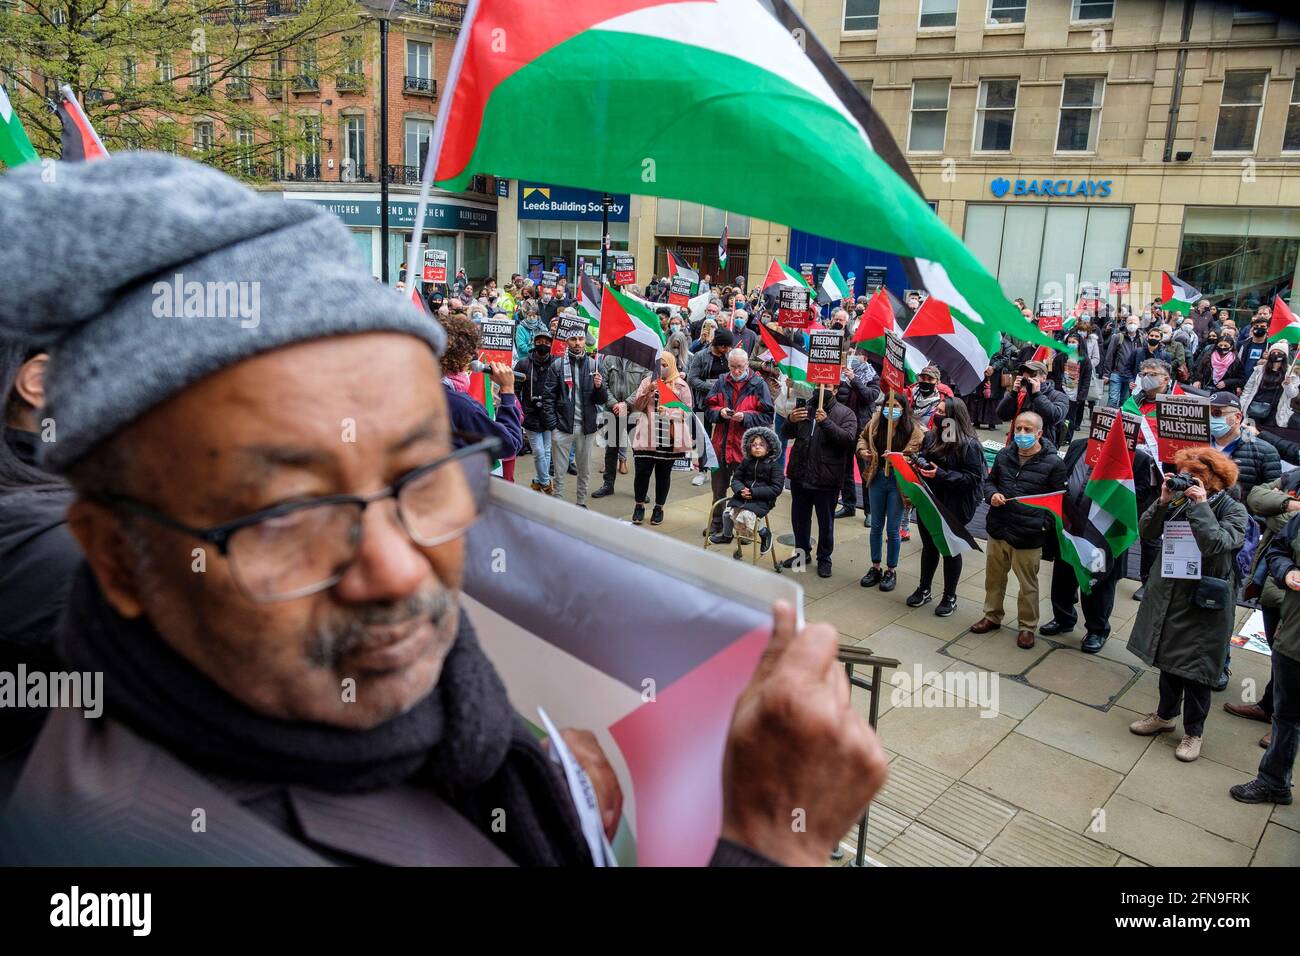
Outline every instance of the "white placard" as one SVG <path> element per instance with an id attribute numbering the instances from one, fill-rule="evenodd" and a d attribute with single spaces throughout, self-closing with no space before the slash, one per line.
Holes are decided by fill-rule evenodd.
<path id="1" fill-rule="evenodd" d="M 1192 532 L 1190 521 L 1167 521 L 1164 527 L 1162 549 L 1162 577 L 1169 578 L 1199 580 L 1202 576 L 1202 557 Z"/>

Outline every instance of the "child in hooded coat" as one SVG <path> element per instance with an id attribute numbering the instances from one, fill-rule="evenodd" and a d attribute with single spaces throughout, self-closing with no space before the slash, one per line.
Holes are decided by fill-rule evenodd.
<path id="1" fill-rule="evenodd" d="M 747 430 L 742 437 L 742 446 L 745 450 L 745 458 L 735 467 L 730 485 L 733 496 L 723 511 L 723 531 L 711 537 L 711 542 L 720 544 L 729 543 L 738 531 L 741 544 L 752 541 L 760 518 L 768 514 L 783 491 L 785 478 L 781 464 L 780 441 L 773 430 L 765 426 L 756 426 Z M 766 554 L 771 549 L 771 535 L 767 528 L 758 529 L 762 553 Z"/>

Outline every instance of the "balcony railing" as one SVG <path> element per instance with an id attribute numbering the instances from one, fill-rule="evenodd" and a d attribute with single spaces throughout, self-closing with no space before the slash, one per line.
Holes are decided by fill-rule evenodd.
<path id="1" fill-rule="evenodd" d="M 339 182 L 375 182 L 375 171 L 369 168 L 363 163 L 355 164 L 355 168 L 350 179 L 348 175 L 353 164 L 351 160 L 346 159 L 340 164 L 339 173 Z"/>
<path id="2" fill-rule="evenodd" d="M 295 165 L 293 177 L 288 177 L 298 181 L 321 181 L 321 165 L 319 161 L 305 163 L 299 163 Z"/>
<path id="3" fill-rule="evenodd" d="M 436 96 L 436 80 L 428 77 L 410 76 L 410 75 L 405 76 L 404 88 L 407 93 L 419 95 L 423 95 Z"/>
<path id="4" fill-rule="evenodd" d="M 463 20 L 466 9 L 465 5 L 451 0 L 405 0 L 403 5 L 418 14 L 454 23 L 459 23 Z"/>
<path id="5" fill-rule="evenodd" d="M 266 7 L 266 17 L 274 17 L 291 16 L 297 13 L 302 8 L 303 4 L 302 0 L 267 0 Z"/>
<path id="6" fill-rule="evenodd" d="M 230 80 L 226 86 L 226 94 L 229 99 L 250 99 L 252 95 L 252 90 L 251 81 L 244 79 Z"/>
<path id="7" fill-rule="evenodd" d="M 390 183 L 401 185 L 419 185 L 421 181 L 421 169 L 417 166 L 389 165 L 387 178 Z"/>
<path id="8" fill-rule="evenodd" d="M 341 93 L 344 92 L 356 92 L 363 91 L 365 87 L 365 77 L 363 73 L 359 72 L 349 72 L 340 74 L 335 77 L 336 90 Z"/>
<path id="9" fill-rule="evenodd" d="M 269 80 L 266 86 L 266 97 L 269 99 L 283 99 L 285 95 L 285 81 L 277 78 Z"/>
<path id="10" fill-rule="evenodd" d="M 293 79 L 293 92 L 300 93 L 317 92 L 319 89 L 319 77 L 309 74 L 298 74 Z"/>

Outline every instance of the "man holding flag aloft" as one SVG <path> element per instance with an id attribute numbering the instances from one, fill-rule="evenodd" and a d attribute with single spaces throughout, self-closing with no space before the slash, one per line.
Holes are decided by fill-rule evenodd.
<path id="1" fill-rule="evenodd" d="M 1089 573 L 1091 583 L 1079 599 L 1081 577 L 1069 554 L 1051 534 L 1045 543 L 1045 556 L 1054 560 L 1051 584 L 1053 619 L 1042 626 L 1040 634 L 1050 637 L 1070 633 L 1077 622 L 1076 599 L 1081 606 L 1086 631 L 1079 650 L 1089 654 L 1098 653 L 1108 639 L 1116 585 L 1125 574 L 1128 549 L 1138 537 L 1137 519 L 1159 492 L 1159 485 L 1152 480 L 1154 462 L 1143 450 L 1129 450 L 1121 418 L 1117 417 L 1101 445 L 1095 465 L 1088 464 L 1086 451 L 1092 439 L 1083 436 L 1070 444 L 1063 463 L 1067 477 L 1061 511 L 1070 531 L 1096 545 L 1106 557 L 1106 568 L 1099 573 Z"/>

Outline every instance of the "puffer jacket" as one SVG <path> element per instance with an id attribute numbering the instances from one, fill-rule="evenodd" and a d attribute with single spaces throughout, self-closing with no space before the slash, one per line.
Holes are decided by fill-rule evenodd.
<path id="1" fill-rule="evenodd" d="M 1276 609 L 1282 605 L 1283 591 L 1268 575 L 1265 554 L 1273 539 L 1280 534 L 1296 512 L 1289 507 L 1300 499 L 1300 469 L 1293 469 L 1275 480 L 1257 486 L 1251 490 L 1246 501 L 1248 511 L 1262 526 L 1260 539 L 1247 578 L 1260 587 L 1259 599 L 1263 606 Z"/>
<path id="2" fill-rule="evenodd" d="M 1002 449 L 995 459 L 984 488 L 984 500 L 988 503 L 996 492 L 1008 498 L 1049 493 L 1064 489 L 1066 476 L 1064 463 L 1058 455 L 1056 447 L 1044 436 L 1041 440 L 1041 450 L 1026 462 L 1021 461 L 1018 447 L 1013 443 Z M 1017 549 L 1032 549 L 1042 547 L 1047 518 L 1042 510 L 1014 502 L 1009 502 L 997 507 L 989 506 L 986 524 L 988 537 L 1006 541 Z"/>
<path id="3" fill-rule="evenodd" d="M 1196 605 L 1194 598 L 1199 582 L 1191 579 L 1166 578 L 1154 572 L 1148 579 L 1127 646 L 1130 652 L 1147 664 L 1196 683 L 1214 686 L 1222 673 L 1233 628 L 1236 606 L 1231 600 L 1223 610 L 1209 611 Z M 1247 509 L 1228 493 L 1219 493 L 1204 502 L 1188 504 L 1181 518 L 1189 523 L 1202 559 L 1201 574 L 1231 581 L 1235 573 L 1235 553 L 1242 547 L 1248 521 Z M 1164 526 L 1170 515 L 1170 506 L 1156 501 L 1139 518 L 1139 533 L 1144 540 L 1161 540 Z"/>
<path id="4" fill-rule="evenodd" d="M 870 486 L 876 474 L 884 463 L 883 458 L 877 451 L 875 439 L 879 429 L 888 427 L 888 423 L 878 411 L 860 432 L 856 444 L 856 452 L 864 485 Z M 905 447 L 898 450 L 904 454 L 914 454 L 919 451 L 926 434 L 926 429 L 919 424 L 913 422 L 913 428 Z"/>
<path id="5" fill-rule="evenodd" d="M 725 355 L 720 357 L 713 354 L 711 348 L 705 347 L 692 355 L 686 370 L 686 377 L 694 397 L 694 410 L 698 412 L 704 411 L 706 401 L 716 381 L 728 373 L 728 363 Z"/>
<path id="6" fill-rule="evenodd" d="M 781 443 L 775 431 L 766 426 L 758 426 L 746 430 L 742 438 L 742 446 L 746 451 L 745 458 L 738 464 L 733 472 L 730 485 L 733 496 L 730 506 L 750 511 L 760 517 L 768 514 L 783 491 L 785 478 L 781 465 Z M 768 454 L 761 459 L 752 457 L 748 452 L 750 442 L 755 437 L 762 437 L 768 444 Z M 745 500 L 739 496 L 744 488 L 750 489 L 751 497 Z"/>
<path id="7" fill-rule="evenodd" d="M 660 450 L 661 429 L 668 428 L 667 440 L 671 445 L 671 450 L 676 453 L 685 453 L 692 448 L 693 416 L 685 410 L 677 408 L 659 409 L 658 378 L 646 376 L 640 383 L 629 403 L 633 411 L 631 424 L 633 429 L 631 445 L 634 452 L 652 452 Z M 683 377 L 679 374 L 668 385 L 677 399 L 689 407 L 690 401 L 690 389 Z"/>
<path id="8" fill-rule="evenodd" d="M 856 431 L 856 415 L 844 404 L 839 402 L 833 392 L 827 390 L 822 405 L 827 417 L 821 423 L 814 420 L 817 404 L 815 399 L 809 400 L 809 420 L 797 423 L 786 419 L 782 431 L 782 438 L 793 439 L 789 454 L 787 474 L 791 480 L 811 489 L 839 489 L 843 483 L 844 468 L 853 450 Z"/>
<path id="9" fill-rule="evenodd" d="M 1230 456 L 1238 466 L 1238 482 L 1236 486 L 1239 500 L 1245 501 L 1255 486 L 1269 482 L 1279 477 L 1281 473 L 1281 464 L 1277 449 L 1267 442 L 1260 441 L 1256 435 L 1247 430 L 1242 430 L 1239 439 L 1233 448 Z"/>
<path id="10" fill-rule="evenodd" d="M 1300 566 L 1300 515 L 1293 515 L 1285 524 L 1281 532 L 1274 536 L 1264 556 L 1270 583 L 1279 597 L 1280 614 L 1272 648 L 1273 653 L 1278 653 L 1300 663 L 1300 593 L 1287 587 L 1285 581 L 1286 574 Z"/>
<path id="11" fill-rule="evenodd" d="M 604 403 L 605 410 L 612 410 L 613 406 L 621 402 L 630 402 L 646 378 L 654 379 L 649 370 L 625 358 L 605 354 L 601 360 L 600 369 L 608 395 Z"/>

